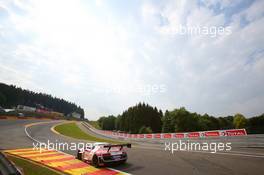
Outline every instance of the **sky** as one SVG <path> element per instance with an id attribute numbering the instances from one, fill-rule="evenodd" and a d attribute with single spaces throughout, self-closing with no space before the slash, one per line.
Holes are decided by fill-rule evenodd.
<path id="1" fill-rule="evenodd" d="M 129 107 L 141 102 L 147 103 L 163 110 L 172 110 L 183 106 L 190 111 L 217 116 L 223 116 L 232 115 L 238 112 L 250 117 L 264 113 L 264 1 L 260 0 L 251 1 L 245 0 L 201 0 L 197 1 L 145 0 L 97 0 L 93 1 L 77 0 L 0 0 L 0 82 L 11 84 L 34 91 L 46 93 L 75 103 L 85 109 L 85 118 L 94 120 L 102 116 L 119 114 Z"/>

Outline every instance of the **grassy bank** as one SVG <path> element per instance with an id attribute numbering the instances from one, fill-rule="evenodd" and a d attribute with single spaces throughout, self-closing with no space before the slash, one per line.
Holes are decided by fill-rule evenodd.
<path id="1" fill-rule="evenodd" d="M 98 121 L 89 121 L 88 123 L 93 126 L 93 127 L 97 129 L 101 129 L 101 127 L 99 125 Z"/>
<path id="2" fill-rule="evenodd" d="M 60 175 L 60 174 L 47 168 L 42 166 L 37 166 L 39 165 L 30 162 L 23 159 L 18 158 L 13 156 L 8 155 L 8 159 L 9 159 L 13 162 L 14 162 L 17 167 L 22 168 L 25 175 Z"/>
<path id="3" fill-rule="evenodd" d="M 108 139 L 99 138 L 84 132 L 75 124 L 77 123 L 64 123 L 66 124 L 62 124 L 55 127 L 54 129 L 61 134 L 67 136 L 78 139 L 89 140 L 87 141 L 101 142 L 118 143 L 122 143 Z"/>

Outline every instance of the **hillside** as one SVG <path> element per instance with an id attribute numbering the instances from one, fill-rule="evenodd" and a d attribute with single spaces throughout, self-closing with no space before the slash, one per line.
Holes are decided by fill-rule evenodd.
<path id="1" fill-rule="evenodd" d="M 0 105 L 4 108 L 12 108 L 17 106 L 18 105 L 24 105 L 28 106 L 35 107 L 38 105 L 41 105 L 54 111 L 62 113 L 65 115 L 75 112 L 81 114 L 81 118 L 84 118 L 84 110 L 79 106 L 73 103 L 60 98 L 54 97 L 48 94 L 41 93 L 37 93 L 29 90 L 22 89 L 22 88 L 11 85 L 3 84 L 5 83 L 0 83 Z"/>

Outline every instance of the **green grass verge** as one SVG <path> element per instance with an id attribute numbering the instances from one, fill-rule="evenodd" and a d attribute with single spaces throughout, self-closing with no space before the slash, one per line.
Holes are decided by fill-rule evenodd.
<path id="1" fill-rule="evenodd" d="M 98 121 L 88 121 L 89 124 L 93 126 L 93 127 L 97 129 L 101 129 L 101 127 L 99 125 Z"/>
<path id="2" fill-rule="evenodd" d="M 56 172 L 42 166 L 39 166 L 35 164 L 30 162 L 23 159 L 18 158 L 13 156 L 8 155 L 8 159 L 10 159 L 17 167 L 22 168 L 25 175 L 59 175 L 61 174 L 57 173 Z"/>
<path id="3" fill-rule="evenodd" d="M 64 123 L 66 124 L 57 125 L 54 129 L 61 134 L 67 136 L 78 139 L 81 139 L 91 141 L 100 142 L 117 143 L 124 143 L 122 142 L 114 141 L 109 139 L 105 139 L 96 137 L 87 133 L 86 133 L 79 128 L 76 124 L 77 123 Z"/>

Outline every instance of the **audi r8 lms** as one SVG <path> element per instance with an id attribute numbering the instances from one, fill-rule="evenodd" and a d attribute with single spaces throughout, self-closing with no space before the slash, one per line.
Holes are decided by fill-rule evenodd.
<path id="1" fill-rule="evenodd" d="M 89 146 L 84 149 L 78 150 L 76 158 L 78 159 L 91 164 L 96 167 L 103 166 L 114 163 L 121 164 L 126 162 L 128 157 L 124 147 L 131 148 L 131 144 L 111 144 L 103 142 L 97 142 Z"/>

